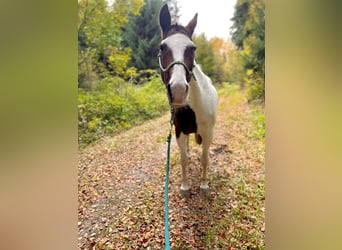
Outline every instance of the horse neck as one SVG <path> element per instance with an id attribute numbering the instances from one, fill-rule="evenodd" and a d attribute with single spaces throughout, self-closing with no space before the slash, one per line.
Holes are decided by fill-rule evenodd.
<path id="1" fill-rule="evenodd" d="M 194 103 L 202 100 L 204 94 L 206 89 L 209 88 L 209 84 L 211 84 L 211 81 L 208 76 L 205 75 L 202 71 L 199 65 L 195 64 L 197 63 L 195 61 L 194 66 L 192 71 L 195 79 L 192 79 L 190 83 L 190 93 L 189 100 Z"/>

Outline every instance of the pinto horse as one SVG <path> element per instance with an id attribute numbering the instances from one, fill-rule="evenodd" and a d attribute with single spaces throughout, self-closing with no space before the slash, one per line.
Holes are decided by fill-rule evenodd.
<path id="1" fill-rule="evenodd" d="M 188 178 L 189 137 L 189 134 L 195 133 L 195 139 L 198 144 L 202 144 L 201 166 L 202 168 L 200 190 L 202 194 L 208 194 L 209 187 L 209 183 L 207 175 L 208 169 L 208 156 L 210 144 L 212 143 L 214 126 L 217 114 L 217 106 L 218 100 L 217 93 L 210 78 L 202 72 L 200 67 L 194 60 L 196 46 L 192 40 L 192 35 L 197 23 L 197 13 L 193 18 L 186 26 L 175 24 L 171 24 L 171 18 L 167 3 L 160 9 L 159 20 L 159 24 L 161 31 L 161 39 L 159 55 L 158 54 L 161 76 L 167 90 L 167 95 L 171 106 L 174 110 L 174 119 L 175 133 L 181 156 L 182 176 L 180 189 L 184 196 L 190 196 L 190 184 Z"/>

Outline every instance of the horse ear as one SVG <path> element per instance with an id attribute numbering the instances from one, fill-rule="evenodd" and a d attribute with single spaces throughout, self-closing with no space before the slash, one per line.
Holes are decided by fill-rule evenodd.
<path id="1" fill-rule="evenodd" d="M 167 3 L 161 9 L 159 15 L 159 24 L 161 28 L 162 34 L 162 36 L 168 31 L 171 26 L 171 18 Z"/>
<path id="2" fill-rule="evenodd" d="M 197 24 L 197 18 L 198 14 L 196 13 L 192 20 L 188 23 L 186 27 L 185 27 L 188 33 L 189 37 L 192 37 L 192 35 Z"/>

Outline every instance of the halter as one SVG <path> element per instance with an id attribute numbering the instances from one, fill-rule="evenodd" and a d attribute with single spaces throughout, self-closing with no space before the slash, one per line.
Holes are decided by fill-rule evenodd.
<path id="1" fill-rule="evenodd" d="M 158 57 L 159 65 L 162 72 L 165 73 L 169 71 L 173 66 L 177 64 L 182 65 L 185 69 L 188 75 L 193 76 L 193 73 L 183 61 L 174 61 L 169 64 L 166 68 L 163 67 L 161 63 L 161 57 L 160 59 L 161 55 L 159 51 Z"/>

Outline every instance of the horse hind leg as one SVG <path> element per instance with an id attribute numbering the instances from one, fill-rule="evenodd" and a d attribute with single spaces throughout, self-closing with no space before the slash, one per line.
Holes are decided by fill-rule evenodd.
<path id="1" fill-rule="evenodd" d="M 209 156 L 208 158 L 209 152 L 209 148 L 212 141 L 212 135 L 213 135 L 212 131 L 209 131 L 209 133 L 207 135 L 202 137 L 203 139 L 202 149 L 201 162 L 202 171 L 201 176 L 200 193 L 203 195 L 208 196 L 209 194 L 209 182 L 207 174 L 208 174 L 208 170 Z"/>
<path id="2" fill-rule="evenodd" d="M 201 168 L 202 166 L 201 181 L 200 188 L 203 189 L 208 189 L 209 187 L 209 182 L 207 177 L 208 163 L 209 162 L 208 155 L 208 151 L 209 147 L 204 147 L 204 145 L 203 144 L 203 149 L 201 157 Z"/>
<path id="3" fill-rule="evenodd" d="M 181 174 L 182 172 L 182 177 L 180 189 L 183 196 L 188 197 L 190 196 L 190 186 L 188 178 L 188 135 L 183 134 L 185 133 L 180 133 L 179 137 L 177 139 L 177 143 L 179 147 L 180 151 L 181 159 L 181 165 L 182 169 Z"/>
<path id="4" fill-rule="evenodd" d="M 186 143 L 186 148 L 187 146 L 186 150 L 186 154 L 188 159 L 190 159 L 190 151 L 189 140 L 189 136 L 187 136 Z"/>

